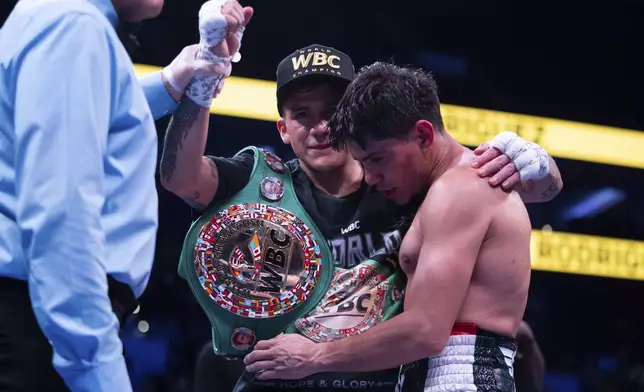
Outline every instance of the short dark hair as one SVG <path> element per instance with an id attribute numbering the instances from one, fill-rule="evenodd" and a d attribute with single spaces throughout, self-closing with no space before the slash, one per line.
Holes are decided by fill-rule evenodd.
<path id="1" fill-rule="evenodd" d="M 328 125 L 330 132 L 330 142 L 336 149 L 352 140 L 364 147 L 369 139 L 380 140 L 391 138 L 405 138 L 409 131 L 418 120 L 428 120 L 440 133 L 444 130 L 436 81 L 430 73 L 420 69 L 399 66 L 384 62 L 378 62 L 362 68 L 347 89 Z"/>

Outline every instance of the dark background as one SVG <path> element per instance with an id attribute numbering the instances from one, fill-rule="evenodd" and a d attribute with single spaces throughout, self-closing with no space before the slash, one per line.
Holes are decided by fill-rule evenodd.
<path id="1" fill-rule="evenodd" d="M 256 13 L 244 37 L 241 62 L 236 64 L 232 75 L 273 80 L 277 63 L 295 49 L 315 43 L 336 47 L 350 55 L 358 67 L 377 60 L 391 60 L 432 70 L 437 78 L 444 103 L 491 109 L 642 130 L 644 126 L 642 91 L 644 87 L 642 51 L 644 4 L 640 1 L 616 0 L 608 2 L 543 1 L 536 3 L 467 0 L 374 2 L 343 0 L 243 1 L 255 8 Z M 644 282 L 539 272 L 535 270 L 526 320 L 531 324 L 546 356 L 549 391 L 644 391 L 642 300 L 644 296 Z M 133 379 L 139 391 L 191 391 L 192 369 L 197 351 L 209 338 L 208 326 L 184 282 L 176 277 L 177 260 L 183 237 L 191 221 L 191 210 L 177 198 L 160 188 L 161 223 L 156 266 L 139 315 L 128 322 L 125 340 Z M 557 159 L 565 184 L 563 192 L 551 203 L 529 206 L 534 228 L 540 228 L 547 224 L 559 231 L 644 240 L 644 170 Z M 161 17 L 145 23 L 139 35 L 141 48 L 133 59 L 137 64 L 168 65 L 184 46 L 198 42 L 197 15 L 201 0 L 167 0 Z M 212 116 L 209 153 L 229 156 L 253 140 L 253 144 L 270 146 L 285 159 L 293 157 L 289 149 L 281 144 L 273 123 L 219 116 Z M 4 0 L 0 6 L 0 19 L 6 16 L 16 1 Z M 580 214 L 572 214 L 580 203 L 596 202 Z M 168 118 L 157 123 L 162 139 Z M 150 326 L 146 334 L 138 330 L 142 319 Z"/>

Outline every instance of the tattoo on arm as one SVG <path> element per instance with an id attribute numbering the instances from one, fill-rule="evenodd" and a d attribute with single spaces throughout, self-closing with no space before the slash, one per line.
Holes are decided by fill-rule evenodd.
<path id="1" fill-rule="evenodd" d="M 558 168 L 552 159 L 553 158 L 548 158 L 551 160 L 550 167 L 550 172 L 547 177 L 537 181 L 533 180 L 522 181 L 520 187 L 522 193 L 529 196 L 530 200 L 539 201 L 546 201 L 551 200 L 562 190 L 562 184 L 561 175 Z"/>
<path id="2" fill-rule="evenodd" d="M 549 157 L 549 162 L 550 172 L 549 176 L 550 182 L 545 190 L 543 186 L 539 187 L 540 194 L 539 195 L 541 200 L 551 200 L 561 191 L 562 187 L 562 183 L 561 174 L 556 164 L 553 159 Z"/>
<path id="3" fill-rule="evenodd" d="M 528 180 L 521 183 L 520 188 L 523 193 L 527 195 L 530 195 L 530 199 L 540 200 L 543 201 L 552 199 L 556 195 L 558 194 L 561 189 L 560 184 L 558 178 L 553 178 L 550 183 L 546 189 L 543 188 L 543 185 L 537 186 L 534 180 Z"/>
<path id="4" fill-rule="evenodd" d="M 559 181 L 555 178 L 551 183 L 548 188 L 541 193 L 541 199 L 545 200 L 549 200 L 550 199 L 560 191 Z"/>
<path id="5" fill-rule="evenodd" d="M 176 169 L 177 153 L 183 147 L 183 142 L 189 133 L 192 126 L 197 119 L 201 107 L 188 98 L 186 96 L 179 105 L 168 126 L 164 140 L 162 156 L 160 166 L 160 174 L 163 180 L 168 181 L 171 179 Z"/>
<path id="6" fill-rule="evenodd" d="M 197 211 L 201 211 L 205 210 L 208 206 L 199 201 L 201 195 L 199 191 L 194 191 L 191 197 L 187 198 L 181 198 L 188 204 Z M 213 178 L 218 179 L 218 172 L 216 164 L 212 159 L 205 157 L 202 159 L 206 159 L 210 167 L 210 173 Z"/>
<path id="7" fill-rule="evenodd" d="M 549 156 L 549 163 L 551 175 L 551 182 L 547 189 L 545 189 L 541 194 L 542 200 L 550 200 L 560 192 L 563 186 L 563 182 L 562 177 L 560 171 L 553 158 Z"/>

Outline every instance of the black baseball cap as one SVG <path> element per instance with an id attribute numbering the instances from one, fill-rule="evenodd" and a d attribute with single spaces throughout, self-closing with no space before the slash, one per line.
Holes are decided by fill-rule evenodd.
<path id="1" fill-rule="evenodd" d="M 283 101 L 283 96 L 287 86 L 293 85 L 297 81 L 314 76 L 319 77 L 327 77 L 337 81 L 343 82 L 347 85 L 353 80 L 355 73 L 354 65 L 350 57 L 346 54 L 334 48 L 318 44 L 314 44 L 297 50 L 282 60 L 277 67 L 277 101 L 280 114 Z"/>

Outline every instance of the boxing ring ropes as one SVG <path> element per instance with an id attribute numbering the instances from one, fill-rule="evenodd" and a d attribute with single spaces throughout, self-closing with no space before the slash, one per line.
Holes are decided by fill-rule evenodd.
<path id="1" fill-rule="evenodd" d="M 461 143 L 470 146 L 476 146 L 492 139 L 499 131 L 506 130 L 515 132 L 525 139 L 539 144 L 554 157 L 644 169 L 644 133 L 631 130 L 510 113 L 443 104 L 442 112 L 447 130 Z M 533 230 L 531 242 L 532 266 L 534 270 L 636 280 L 644 280 L 644 241 L 637 241 L 551 231 L 547 227 L 540 230 Z M 226 83 L 226 87 L 211 108 L 213 114 L 267 121 L 275 121 L 279 119 L 275 103 L 275 82 L 237 77 L 230 77 Z M 135 64 L 137 76 L 142 77 L 161 69 L 154 66 Z"/>

